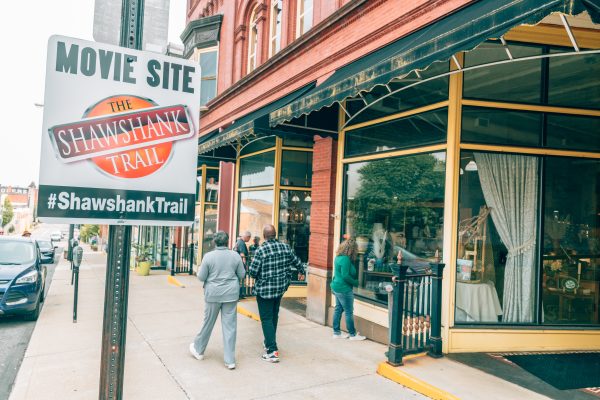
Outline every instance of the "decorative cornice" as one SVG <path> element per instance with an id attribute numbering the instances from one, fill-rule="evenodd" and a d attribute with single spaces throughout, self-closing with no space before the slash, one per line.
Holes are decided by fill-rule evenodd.
<path id="1" fill-rule="evenodd" d="M 195 48 L 204 48 L 218 45 L 219 40 L 221 23 L 224 15 L 219 14 L 212 16 L 203 18 L 192 21 L 188 24 L 180 36 L 184 45 L 184 50 L 183 57 L 188 58 L 193 52 Z"/>

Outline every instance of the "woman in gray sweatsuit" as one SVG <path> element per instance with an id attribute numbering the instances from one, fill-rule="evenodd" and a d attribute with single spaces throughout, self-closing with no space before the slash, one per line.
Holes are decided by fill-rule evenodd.
<path id="1" fill-rule="evenodd" d="M 235 369 L 235 352 L 237 317 L 237 305 L 240 289 L 239 283 L 245 276 L 245 270 L 240 255 L 226 247 L 228 243 L 228 233 L 219 230 L 215 235 L 214 240 L 216 248 L 204 255 L 198 274 L 199 280 L 204 282 L 204 295 L 205 301 L 204 320 L 202 328 L 190 346 L 190 352 L 195 358 L 200 360 L 204 358 L 204 353 L 211 335 L 217 317 L 220 311 L 223 335 L 225 365 L 230 369 Z"/>

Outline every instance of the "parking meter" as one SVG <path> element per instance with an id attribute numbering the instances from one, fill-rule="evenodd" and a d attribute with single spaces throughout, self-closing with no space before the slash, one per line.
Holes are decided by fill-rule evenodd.
<path id="1" fill-rule="evenodd" d="M 83 253 L 83 249 L 81 246 L 77 245 L 73 248 L 73 266 L 77 268 L 81 265 Z"/>

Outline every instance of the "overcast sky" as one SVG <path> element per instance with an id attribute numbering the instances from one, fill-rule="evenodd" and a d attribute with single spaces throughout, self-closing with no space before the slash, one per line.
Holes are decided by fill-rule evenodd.
<path id="1" fill-rule="evenodd" d="M 92 40 L 94 5 L 94 0 L 37 0 L 33 1 L 13 0 L 5 0 L 0 3 L 0 36 L 2 40 L 2 54 L 0 61 L 0 185 L 26 186 L 32 181 L 38 184 L 40 149 L 41 143 L 43 108 L 36 107 L 35 103 L 43 104 L 47 40 L 50 36 L 56 34 L 88 40 Z M 181 44 L 179 37 L 185 26 L 185 14 L 186 0 L 171 0 L 169 28 L 169 41 Z"/>

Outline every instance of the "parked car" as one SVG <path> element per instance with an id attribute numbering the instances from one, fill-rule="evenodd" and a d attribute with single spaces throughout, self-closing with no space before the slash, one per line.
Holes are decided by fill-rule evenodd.
<path id="1" fill-rule="evenodd" d="M 30 238 L 1 236 L 0 241 L 0 315 L 23 315 L 26 320 L 37 320 L 44 297 L 46 273 L 46 264 L 52 261 L 42 259 L 38 244 Z"/>
<path id="2" fill-rule="evenodd" d="M 55 242 L 60 241 L 61 241 L 63 237 L 61 232 L 59 231 L 53 231 L 52 233 L 51 231 L 50 237 L 51 241 Z"/>
<path id="3" fill-rule="evenodd" d="M 36 240 L 36 241 L 41 253 L 41 258 L 46 261 L 49 260 L 51 264 L 52 263 L 54 262 L 56 246 L 49 240 Z"/>

